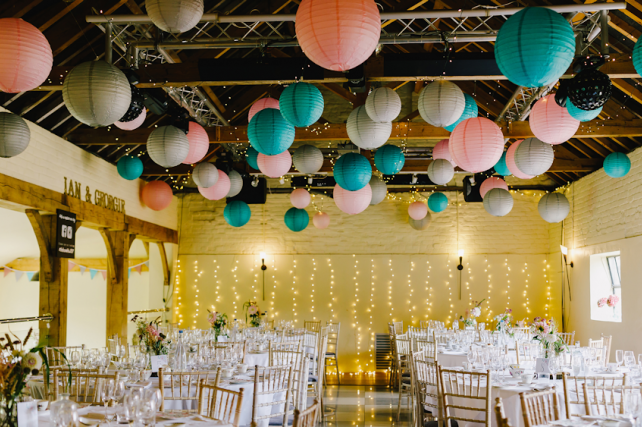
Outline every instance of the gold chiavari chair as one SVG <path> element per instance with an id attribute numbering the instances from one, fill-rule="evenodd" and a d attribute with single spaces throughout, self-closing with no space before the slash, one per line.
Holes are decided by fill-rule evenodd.
<path id="1" fill-rule="evenodd" d="M 437 362 L 433 360 L 427 360 L 426 351 L 415 352 L 412 357 L 415 389 L 415 393 L 417 400 L 415 419 L 419 420 L 419 426 L 424 426 L 425 421 L 440 420 L 443 418 L 442 407 L 437 366 Z M 430 419 L 427 419 L 427 414 L 426 410 L 430 410 Z"/>
<path id="2" fill-rule="evenodd" d="M 607 366 L 610 361 L 610 356 L 612 341 L 612 335 L 607 336 L 601 333 L 601 337 L 603 341 L 605 352 L 605 359 L 604 366 Z"/>
<path id="3" fill-rule="evenodd" d="M 303 351 L 299 352 L 287 351 L 274 351 L 270 356 L 270 366 L 292 366 L 292 388 L 297 391 L 292 394 L 292 400 L 295 407 L 300 407 L 300 400 L 307 389 L 309 358 Z"/>
<path id="4" fill-rule="evenodd" d="M 222 388 L 216 385 L 206 384 L 206 379 L 201 379 L 198 386 L 198 405 L 197 414 L 229 424 L 235 427 L 239 426 L 242 404 L 243 400 L 244 388 L 240 388 L 238 392 Z"/>
<path id="5" fill-rule="evenodd" d="M 158 376 L 159 380 L 159 388 L 161 395 L 160 411 L 165 411 L 165 401 L 196 401 L 198 398 L 197 393 L 200 382 L 204 380 L 207 382 L 211 373 L 210 371 L 195 371 L 173 372 L 165 372 L 164 368 L 159 368 Z M 197 405 L 193 405 L 193 409 L 187 411 L 197 412 Z M 217 382 L 220 377 L 217 371 Z M 165 382 L 168 377 L 169 381 Z"/>
<path id="6" fill-rule="evenodd" d="M 101 374 L 96 372 L 74 371 L 60 370 L 56 369 L 53 374 L 53 401 L 57 400 L 60 394 L 64 391 L 68 391 L 69 395 L 69 399 L 78 403 L 86 403 L 94 405 L 98 405 L 102 404 L 101 397 L 101 392 L 108 381 L 118 382 L 121 376 L 117 371 L 113 374 Z"/>
<path id="7" fill-rule="evenodd" d="M 548 425 L 555 421 L 560 420 L 560 410 L 558 396 L 555 387 L 550 390 L 535 392 L 520 392 L 520 399 L 525 427 L 532 427 L 538 425 Z"/>
<path id="8" fill-rule="evenodd" d="M 396 346 L 395 342 L 396 338 L 394 323 L 390 322 L 388 324 L 389 337 L 391 352 L 392 362 L 390 367 L 389 386 L 392 387 L 397 381 L 397 366 L 396 362 L 397 358 L 396 351 Z"/>
<path id="9" fill-rule="evenodd" d="M 304 321 L 304 329 L 308 331 L 315 332 L 319 332 L 321 327 L 321 321 Z"/>
<path id="10" fill-rule="evenodd" d="M 484 424 L 488 427 L 491 427 L 491 402 L 490 397 L 492 386 L 490 370 L 485 373 L 468 371 L 445 369 L 438 365 L 438 372 L 442 397 L 442 404 L 445 422 L 448 427 L 451 420 L 464 421 L 470 423 L 477 423 Z M 479 405 L 474 407 L 470 406 L 466 406 L 467 399 L 471 399 L 479 401 Z M 457 409 L 460 414 L 465 410 L 464 414 L 473 413 L 470 417 L 453 414 L 452 409 Z M 483 414 L 483 418 L 478 414 Z"/>
<path id="11" fill-rule="evenodd" d="M 404 396 L 405 396 L 410 407 L 412 408 L 413 402 L 413 389 L 411 368 L 412 350 L 412 341 L 404 336 L 398 335 L 395 340 L 397 360 L 396 361 L 398 376 L 398 387 L 399 393 L 397 419 L 399 421 L 401 410 L 401 403 Z"/>
<path id="12" fill-rule="evenodd" d="M 303 346 L 304 352 L 311 355 L 315 360 L 317 356 L 320 334 L 320 328 L 319 331 L 313 332 L 306 332 L 304 335 Z"/>
<path id="13" fill-rule="evenodd" d="M 319 412 L 320 406 L 318 401 L 314 400 L 313 404 L 302 412 L 297 409 L 294 410 L 294 414 L 293 423 L 292 427 L 314 427 L 316 424 L 316 420 L 319 416 Z"/>
<path id="14" fill-rule="evenodd" d="M 84 344 L 80 346 L 54 347 L 45 347 L 45 352 L 48 362 L 50 366 L 66 366 L 69 360 L 72 351 L 77 351 L 82 352 L 85 348 Z"/>
<path id="15" fill-rule="evenodd" d="M 431 328 L 430 327 L 430 320 L 421 320 L 420 323 L 420 328 L 425 329 Z"/>
<path id="16" fill-rule="evenodd" d="M 497 427 L 512 427 L 505 413 L 505 412 L 501 397 L 497 397 L 496 400 L 495 410 L 497 425 Z"/>
<path id="17" fill-rule="evenodd" d="M 397 335 L 403 334 L 403 322 L 393 322 L 394 329 L 394 333 Z"/>
<path id="18" fill-rule="evenodd" d="M 572 376 L 567 373 L 563 373 L 564 398 L 566 414 L 568 418 L 590 415 L 586 410 L 586 401 L 583 386 L 586 382 L 591 385 L 600 387 L 605 386 L 610 387 L 628 385 L 628 376 L 626 373 L 621 377 L 585 376 Z M 583 412 L 579 413 L 573 408 L 582 408 Z"/>
<path id="19" fill-rule="evenodd" d="M 604 340 L 605 339 L 601 338 L 596 340 L 590 339 L 588 341 L 588 347 L 591 348 L 596 349 L 597 353 L 596 354 L 596 361 L 600 363 L 603 366 L 605 366 L 605 351 Z"/>
<path id="20" fill-rule="evenodd" d="M 270 341 L 269 351 L 274 351 L 298 351 L 297 352 L 302 350 L 302 340 L 296 340 L 294 341 Z"/>
<path id="21" fill-rule="evenodd" d="M 620 385 L 590 385 L 584 381 L 583 388 L 585 399 L 585 410 L 588 415 L 601 415 L 606 416 L 622 414 L 624 413 L 625 394 L 630 393 L 637 393 L 642 396 L 642 386 Z"/>
<path id="22" fill-rule="evenodd" d="M 425 351 L 425 357 L 432 361 L 437 361 L 437 346 L 435 342 L 424 340 L 417 339 L 415 342 L 417 351 Z"/>
<path id="23" fill-rule="evenodd" d="M 451 336 L 447 333 L 437 332 L 433 331 L 433 342 L 436 344 L 446 344 L 448 341 L 450 337 Z"/>
<path id="24" fill-rule="evenodd" d="M 564 342 L 568 345 L 574 345 L 574 343 L 575 331 L 571 332 L 568 332 L 558 333 L 558 336 L 561 337 Z"/>
<path id="25" fill-rule="evenodd" d="M 525 362 L 534 362 L 538 356 L 540 343 L 522 342 L 516 343 L 515 346 L 516 358 L 517 364 Z"/>
<path id="26" fill-rule="evenodd" d="M 321 406 L 321 411 L 318 415 L 324 414 L 323 395 L 323 379 L 321 375 L 321 363 L 319 359 L 311 359 L 312 366 L 311 373 L 308 377 L 308 382 L 307 397 L 313 397 L 315 401 L 319 401 Z M 327 351 L 327 342 L 328 340 L 327 327 L 321 328 L 320 339 L 318 354 L 325 354 Z"/>
<path id="27" fill-rule="evenodd" d="M 255 366 L 254 386 L 254 390 L 252 410 L 252 422 L 255 426 L 260 420 L 272 418 L 282 417 L 283 426 L 287 426 L 287 419 L 291 411 L 289 403 L 293 392 L 293 368 L 290 364 L 286 366 L 277 366 L 265 367 Z M 274 400 L 271 398 L 262 399 L 261 396 L 283 396 L 282 400 Z M 262 411 L 261 408 L 266 408 L 266 410 Z M 264 412 L 266 414 L 258 414 Z"/>
<path id="28" fill-rule="evenodd" d="M 335 370 L 338 384 L 340 384 L 340 378 L 338 364 L 338 354 L 340 330 L 340 323 L 327 322 L 328 334 L 327 351 L 324 360 L 324 382 L 327 383 L 326 378 L 326 372 L 329 367 L 330 371 Z"/>

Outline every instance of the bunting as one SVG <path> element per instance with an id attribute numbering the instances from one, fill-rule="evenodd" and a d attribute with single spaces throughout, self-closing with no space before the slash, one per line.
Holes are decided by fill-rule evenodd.
<path id="1" fill-rule="evenodd" d="M 90 279 L 93 280 L 99 271 L 105 281 L 106 280 L 107 270 L 90 268 L 76 263 L 68 259 L 68 269 L 70 270 L 77 266 L 80 270 L 81 275 L 84 275 L 85 271 L 89 268 L 90 275 Z M 16 281 L 19 281 L 21 277 L 26 273 L 28 280 L 31 280 L 38 271 L 27 271 L 17 270 L 6 266 L 2 266 L 4 270 L 4 277 L 11 273 L 15 274 Z M 136 271 L 140 276 L 142 273 L 143 266 L 147 266 L 149 269 L 149 260 L 145 261 L 145 262 L 132 266 L 128 268 L 128 277 L 130 277 L 132 270 Z"/>

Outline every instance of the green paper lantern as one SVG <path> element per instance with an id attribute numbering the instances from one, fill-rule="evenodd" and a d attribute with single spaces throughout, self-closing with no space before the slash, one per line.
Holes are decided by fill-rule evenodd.
<path id="1" fill-rule="evenodd" d="M 569 98 L 567 98 L 566 105 L 567 110 L 570 115 L 577 120 L 584 122 L 586 122 L 594 119 L 602 112 L 603 106 L 593 110 L 583 110 L 577 107 L 573 104 Z"/>
<path id="2" fill-rule="evenodd" d="M 446 195 L 442 193 L 436 192 L 431 195 L 428 199 L 428 206 L 430 210 L 437 213 L 443 211 L 447 208 L 448 204 L 448 199 Z"/>
<path id="3" fill-rule="evenodd" d="M 502 156 L 499 161 L 498 161 L 494 167 L 495 172 L 500 175 L 505 176 L 509 176 L 512 174 L 511 173 L 507 166 L 506 161 L 506 156 L 507 152 L 505 150 L 502 154 Z"/>
<path id="4" fill-rule="evenodd" d="M 259 152 L 252 147 L 251 146 L 247 149 L 246 153 L 246 157 L 248 165 L 252 168 L 258 171 L 259 169 L 257 161 L 257 159 Z"/>
<path id="5" fill-rule="evenodd" d="M 315 123 L 320 119 L 324 109 L 324 100 L 322 95 L 318 88 L 309 83 L 299 82 L 290 85 L 284 90 L 279 99 L 279 105 L 282 116 L 292 125 L 296 127 L 306 127 Z"/>
<path id="6" fill-rule="evenodd" d="M 342 188 L 349 191 L 357 191 L 365 187 L 369 182 L 372 176 L 372 168 L 370 162 L 363 155 L 355 153 L 345 153 L 335 163 L 333 170 L 335 182 Z"/>
<path id="7" fill-rule="evenodd" d="M 632 57 L 633 65 L 635 69 L 638 74 L 642 75 L 642 38 L 638 38 L 638 39 L 634 47 Z"/>
<path id="8" fill-rule="evenodd" d="M 279 110 L 267 108 L 260 111 L 253 116 L 248 126 L 248 136 L 251 146 L 260 153 L 269 156 L 274 156 L 282 153 L 288 149 L 294 141 L 295 131 L 294 127 L 284 119 Z"/>
<path id="9" fill-rule="evenodd" d="M 610 154 L 604 159 L 603 166 L 605 171 L 607 175 L 613 178 L 619 178 L 623 177 L 629 173 L 631 166 L 631 162 L 627 155 L 623 153 L 615 152 Z"/>
<path id="10" fill-rule="evenodd" d="M 133 180 L 138 179 L 142 175 L 143 171 L 143 164 L 139 157 L 129 156 L 123 156 L 117 163 L 117 171 L 121 177 L 127 180 Z"/>
<path id="11" fill-rule="evenodd" d="M 286 225 L 290 230 L 295 232 L 299 232 L 303 230 L 308 226 L 309 222 L 309 215 L 305 209 L 299 209 L 294 207 L 289 209 L 286 213 L 284 217 L 284 221 Z"/>
<path id="12" fill-rule="evenodd" d="M 241 227 L 248 223 L 251 217 L 251 210 L 247 203 L 239 200 L 235 200 L 228 203 L 224 210 L 224 218 L 226 222 L 230 225 L 234 227 Z"/>
<path id="13" fill-rule="evenodd" d="M 445 130 L 452 132 L 458 124 L 465 120 L 469 118 L 473 118 L 478 116 L 478 107 L 475 100 L 471 95 L 464 93 L 465 101 L 465 106 L 464 111 L 458 120 L 454 123 L 448 126 L 444 127 Z"/>
<path id="14" fill-rule="evenodd" d="M 402 150 L 398 147 L 393 145 L 385 145 L 377 150 L 374 157 L 375 165 L 379 171 L 386 175 L 394 175 L 400 172 L 404 165 L 405 161 L 405 157 Z"/>
<path id="15" fill-rule="evenodd" d="M 575 52 L 575 40 L 572 27 L 562 15 L 550 9 L 538 7 L 527 7 L 510 17 L 500 28 L 495 44 L 495 58 L 498 66 L 502 73 L 514 84 L 527 87 L 539 87 L 548 85 L 558 80 L 566 71 L 573 61 Z"/>

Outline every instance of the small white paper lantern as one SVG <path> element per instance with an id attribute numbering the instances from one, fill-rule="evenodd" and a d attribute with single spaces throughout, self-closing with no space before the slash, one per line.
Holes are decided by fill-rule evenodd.
<path id="1" fill-rule="evenodd" d="M 208 162 L 204 162 L 196 165 L 192 173 L 192 178 L 197 186 L 204 188 L 208 188 L 216 184 L 218 180 L 219 176 L 218 170 L 214 164 Z"/>
<path id="2" fill-rule="evenodd" d="M 429 211 L 426 216 L 422 219 L 418 220 L 416 220 L 410 217 L 409 216 L 408 221 L 411 227 L 416 230 L 421 231 L 427 229 L 431 221 L 431 215 Z"/>
<path id="3" fill-rule="evenodd" d="M 402 104 L 401 100 L 397 92 L 390 88 L 385 86 L 376 89 L 371 92 L 366 99 L 365 108 L 368 115 L 373 121 L 381 123 L 392 122 L 401 113 Z"/>
<path id="4" fill-rule="evenodd" d="M 164 31 L 172 33 L 180 33 L 188 31 L 195 27 L 203 16 L 204 8 L 203 0 L 146 0 L 145 5 L 148 15 L 154 24 L 159 28 Z"/>
<path id="5" fill-rule="evenodd" d="M 21 116 L 6 112 L 0 112 L 0 157 L 7 158 L 13 157 L 23 152 L 28 146 L 30 139 L 30 130 L 25 120 Z"/>
<path id="6" fill-rule="evenodd" d="M 65 105 L 71 114 L 79 121 L 90 126 L 108 126 L 121 119 L 128 110 L 131 100 L 131 89 L 128 79 L 120 69 L 102 60 L 82 63 L 73 68 L 66 77 L 63 84 L 62 93 Z"/>
<path id="7" fill-rule="evenodd" d="M 534 137 L 523 140 L 515 151 L 514 156 L 515 163 L 519 170 L 528 175 L 535 176 L 545 173 L 551 166 L 554 160 L 554 151 L 552 145 L 545 143 Z"/>
<path id="8" fill-rule="evenodd" d="M 323 154 L 320 149 L 312 145 L 303 145 L 296 149 L 293 155 L 293 163 L 295 167 L 299 172 L 307 174 L 313 174 L 318 172 L 323 167 Z"/>
<path id="9" fill-rule="evenodd" d="M 189 154 L 189 142 L 185 132 L 173 126 L 162 126 L 155 129 L 150 135 L 147 142 L 147 150 L 150 157 L 155 163 L 163 167 L 168 168 L 174 167 L 182 163 Z"/>
<path id="10" fill-rule="evenodd" d="M 566 197 L 560 193 L 550 193 L 543 196 L 538 203 L 538 210 L 541 217 L 546 221 L 550 223 L 558 223 L 564 220 L 570 212 L 570 205 Z"/>
<path id="11" fill-rule="evenodd" d="M 418 99 L 418 109 L 421 116 L 426 122 L 436 127 L 444 127 L 453 124 L 460 118 L 465 108 L 465 96 L 459 87 L 455 84 L 446 80 L 438 80 L 425 87 L 421 92 Z"/>
<path id="12" fill-rule="evenodd" d="M 432 161 L 428 167 L 427 172 L 429 177 L 432 182 L 438 185 L 444 185 L 451 181 L 454 176 L 454 168 L 448 160 L 444 159 L 437 159 Z"/>
<path id="13" fill-rule="evenodd" d="M 494 188 L 487 192 L 485 195 L 483 203 L 485 210 L 491 215 L 499 217 L 507 215 L 512 209 L 514 202 L 510 192 L 501 188 Z"/>
<path id="14" fill-rule="evenodd" d="M 379 123 L 372 120 L 363 105 L 354 109 L 350 114 L 347 121 L 346 128 L 348 136 L 353 143 L 362 149 L 367 150 L 375 149 L 384 145 L 390 136 L 392 131 L 392 122 L 383 123 Z"/>
<path id="15" fill-rule="evenodd" d="M 228 175 L 230 182 L 230 189 L 226 197 L 234 197 L 238 195 L 241 191 L 243 187 L 243 180 L 241 175 L 235 170 L 231 170 Z"/>
<path id="16" fill-rule="evenodd" d="M 386 183 L 377 176 L 373 176 L 370 181 L 370 185 L 372 193 L 372 198 L 369 205 L 376 205 L 383 201 L 387 194 L 387 187 Z"/>

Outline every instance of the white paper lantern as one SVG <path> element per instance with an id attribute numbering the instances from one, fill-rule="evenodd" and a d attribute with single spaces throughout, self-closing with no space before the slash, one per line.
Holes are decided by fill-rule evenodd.
<path id="1" fill-rule="evenodd" d="M 523 140 L 515 151 L 514 156 L 515 163 L 519 170 L 528 175 L 536 176 L 544 173 L 552 166 L 554 159 L 554 151 L 552 145 L 545 143 L 534 137 Z"/>
<path id="2" fill-rule="evenodd" d="M 90 126 L 105 126 L 110 125 L 119 120 L 128 111 L 131 100 L 131 89 L 128 79 L 120 69 L 102 60 L 83 63 L 73 68 L 66 77 L 63 84 L 62 93 L 65 105 L 71 114 L 79 121 Z"/>
<path id="3" fill-rule="evenodd" d="M 383 123 L 379 123 L 372 120 L 363 105 L 354 109 L 350 114 L 347 121 L 346 128 L 348 136 L 353 143 L 362 149 L 367 150 L 375 149 L 385 144 L 392 132 L 392 122 Z"/>
<path id="4" fill-rule="evenodd" d="M 204 8 L 203 0 L 146 0 L 145 5 L 148 15 L 154 24 L 159 28 L 164 31 L 172 33 L 180 33 L 188 31 L 195 27 L 203 16 Z"/>
<path id="5" fill-rule="evenodd" d="M 550 223 L 558 223 L 564 220 L 570 212 L 570 205 L 566 197 L 560 193 L 550 193 L 543 196 L 538 203 L 538 210 L 541 217 L 546 221 Z"/>
<path id="6" fill-rule="evenodd" d="M 192 173 L 192 178 L 197 186 L 204 188 L 208 188 L 216 184 L 218 180 L 219 176 L 218 170 L 214 164 L 208 162 L 204 162 L 196 165 Z"/>
<path id="7" fill-rule="evenodd" d="M 409 216 L 408 221 L 411 227 L 416 230 L 421 231 L 427 229 L 431 221 L 431 215 L 429 211 L 426 216 L 422 219 L 418 220 L 416 220 L 410 217 Z"/>
<path id="8" fill-rule="evenodd" d="M 320 149 L 312 145 L 303 145 L 296 149 L 293 155 L 293 163 L 295 167 L 299 172 L 307 174 L 313 174 L 318 172 L 323 167 L 323 154 Z"/>
<path id="9" fill-rule="evenodd" d="M 500 217 L 508 214 L 512 209 L 514 201 L 509 191 L 499 188 L 494 188 L 486 193 L 484 198 L 483 204 L 486 211 L 491 215 Z"/>
<path id="10" fill-rule="evenodd" d="M 459 87 L 455 84 L 446 80 L 440 80 L 432 83 L 425 87 L 421 92 L 418 99 L 418 109 L 421 116 L 426 122 L 436 127 L 444 127 L 455 123 L 461 116 L 465 108 L 465 96 Z"/>
<path id="11" fill-rule="evenodd" d="M 385 86 L 376 89 L 371 92 L 366 99 L 365 108 L 368 115 L 373 121 L 381 123 L 392 122 L 401 113 L 402 104 L 401 100 L 397 92 L 390 88 Z"/>
<path id="12" fill-rule="evenodd" d="M 8 112 L 0 112 L 0 157 L 7 158 L 13 157 L 23 152 L 28 146 L 30 139 L 30 130 L 25 120 L 19 116 Z"/>
<path id="13" fill-rule="evenodd" d="M 182 163 L 189 154 L 189 142 L 185 132 L 173 126 L 162 126 L 155 129 L 150 135 L 147 142 L 147 150 L 150 157 L 155 163 L 163 167 L 168 168 L 174 167 Z"/>
<path id="14" fill-rule="evenodd" d="M 428 167 L 427 172 L 430 179 L 434 184 L 440 185 L 444 185 L 451 181 L 454 176 L 454 168 L 451 163 L 447 160 L 443 159 L 437 159 L 432 161 Z"/>
<path id="15" fill-rule="evenodd" d="M 241 191 L 243 187 L 243 180 L 241 175 L 235 170 L 231 170 L 228 174 L 230 181 L 230 189 L 226 197 L 230 197 L 229 198 L 237 196 Z"/>
<path id="16" fill-rule="evenodd" d="M 383 201 L 387 194 L 387 187 L 386 183 L 377 176 L 373 176 L 371 179 L 369 184 L 371 188 L 372 194 L 372 198 L 369 205 L 376 205 Z"/>

